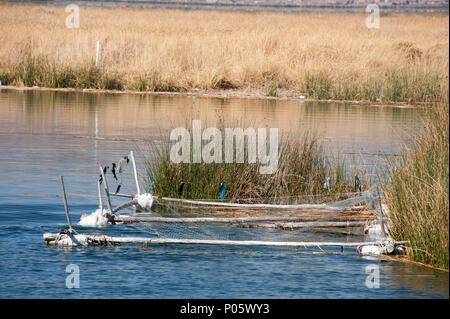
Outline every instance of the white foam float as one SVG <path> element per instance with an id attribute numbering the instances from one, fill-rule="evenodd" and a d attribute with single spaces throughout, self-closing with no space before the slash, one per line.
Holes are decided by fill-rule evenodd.
<path id="1" fill-rule="evenodd" d="M 99 226 L 105 226 L 109 224 L 108 218 L 105 217 L 107 210 L 98 208 L 97 210 L 90 214 L 83 214 L 80 219 L 80 220 L 77 225 L 82 226 L 94 227 Z"/>
<path id="2" fill-rule="evenodd" d="M 363 255 L 379 255 L 383 254 L 383 250 L 382 247 L 375 245 L 368 245 L 360 247 L 357 251 L 359 251 L 357 252 Z"/>
<path id="3" fill-rule="evenodd" d="M 90 244 L 89 240 L 87 236 L 82 234 L 75 234 L 71 235 L 65 234 L 58 234 L 58 238 L 51 244 L 58 246 L 87 246 Z"/>
<path id="4" fill-rule="evenodd" d="M 371 240 L 381 240 L 385 238 L 384 234 L 388 235 L 389 233 L 390 228 L 390 224 L 389 220 L 388 220 L 384 222 L 384 233 L 381 225 L 379 221 L 375 221 L 377 222 L 365 227 L 364 232 Z"/>
<path id="5" fill-rule="evenodd" d="M 154 201 L 154 200 L 153 196 L 149 193 L 145 193 L 143 194 L 137 194 L 134 199 L 136 200 L 135 209 L 137 210 L 150 211 Z"/>
<path id="6" fill-rule="evenodd" d="M 387 254 L 385 255 L 397 254 L 395 241 L 394 241 L 390 238 L 383 241 L 378 244 L 373 244 L 373 243 L 365 245 L 361 245 L 357 247 L 357 251 L 359 254 L 366 255 L 376 255 Z"/>

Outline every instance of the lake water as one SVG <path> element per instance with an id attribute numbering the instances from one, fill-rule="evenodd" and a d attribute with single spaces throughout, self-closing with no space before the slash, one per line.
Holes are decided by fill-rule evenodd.
<path id="1" fill-rule="evenodd" d="M 67 225 L 57 177 L 64 175 L 71 217 L 74 224 L 78 222 L 82 212 L 93 212 L 98 206 L 95 183 L 98 178 L 97 163 L 104 164 L 115 161 L 135 149 L 140 175 L 144 174 L 142 163 L 147 139 L 157 140 L 174 127 L 185 126 L 188 118 L 202 119 L 205 126 L 213 126 L 219 114 L 227 119 L 252 120 L 259 127 L 274 127 L 296 134 L 306 131 L 316 132 L 325 142 L 330 151 L 346 155 L 360 170 L 382 166 L 386 157 L 394 158 L 408 134 L 420 127 L 423 110 L 415 109 L 267 100 L 227 99 L 134 95 L 113 95 L 69 92 L 19 91 L 2 89 L 0 93 L 0 298 L 449 298 L 448 273 L 413 264 L 387 260 L 380 257 L 363 257 L 353 254 L 312 254 L 293 248 L 256 247 L 163 245 L 148 247 L 62 248 L 45 246 L 42 236 L 44 232 L 57 232 Z M 286 232 L 199 225 L 199 229 L 184 229 L 180 226 L 166 226 L 166 233 L 182 231 L 189 236 L 211 234 L 218 238 L 267 239 L 271 240 L 360 241 L 365 238 L 296 231 Z M 75 227 L 78 232 L 105 234 L 117 236 L 154 236 L 160 229 L 147 225 L 119 225 L 100 228 Z M 80 289 L 66 288 L 66 266 L 76 264 L 80 271 Z M 366 268 L 369 264 L 379 268 L 380 288 L 368 288 Z M 125 178 L 124 192 L 134 192 L 132 177 L 129 173 Z"/>

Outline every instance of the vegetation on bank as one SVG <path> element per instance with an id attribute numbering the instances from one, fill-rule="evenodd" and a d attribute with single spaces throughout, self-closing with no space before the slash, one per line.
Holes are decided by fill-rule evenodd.
<path id="1" fill-rule="evenodd" d="M 152 192 L 157 195 L 178 198 L 217 200 L 220 183 L 225 182 L 226 191 L 225 200 L 237 202 L 272 203 L 310 203 L 327 202 L 347 198 L 349 192 L 354 192 L 354 185 L 353 174 L 341 159 L 328 156 L 323 148 L 319 139 L 315 136 L 306 133 L 299 137 L 284 138 L 278 148 L 278 165 L 275 173 L 265 175 L 260 173 L 261 164 L 259 160 L 254 163 L 248 163 L 249 145 L 246 137 L 244 147 L 244 163 L 237 163 L 237 153 L 242 153 L 237 149 L 232 163 L 204 163 L 174 163 L 170 158 L 171 147 L 175 144 L 167 139 L 161 144 L 153 144 L 149 146 L 147 159 L 145 163 L 147 184 L 155 183 Z M 235 127 L 226 126 L 222 123 L 219 129 L 225 137 L 225 127 Z M 178 192 L 181 181 L 185 183 L 181 196 Z M 364 177 L 360 176 L 363 181 L 363 188 L 367 187 Z M 221 154 L 225 154 L 224 147 Z M 193 157 L 191 148 L 191 162 Z M 233 150 L 236 144 L 235 140 Z"/>
<path id="2" fill-rule="evenodd" d="M 449 32 L 448 15 L 401 15 L 381 16 L 381 29 L 368 29 L 365 25 L 365 15 L 353 14 L 302 14 L 184 11 L 92 8 L 82 7 L 80 13 L 80 29 L 70 29 L 65 26 L 67 15 L 62 7 L 1 3 L 0 8 L 0 27 L 4 32 L 0 33 L 0 79 L 5 85 L 60 88 L 64 87 L 148 91 L 179 91 L 259 88 L 269 96 L 277 96 L 281 88 L 312 98 L 319 99 L 420 102 L 448 101 L 448 67 L 449 55 L 448 42 Z M 99 64 L 95 67 L 96 41 L 100 42 Z M 23 20 L 23 12 L 27 12 L 29 19 Z"/>
<path id="3" fill-rule="evenodd" d="M 389 178 L 385 188 L 386 202 L 389 208 L 392 225 L 392 236 L 398 240 L 409 240 L 411 245 L 408 254 L 412 260 L 428 264 L 445 269 L 449 268 L 449 104 L 441 104 L 430 111 L 430 116 L 425 122 L 425 127 L 423 131 L 417 133 L 413 138 L 412 147 L 405 148 L 405 154 L 399 165 L 392 165 L 389 174 Z"/>

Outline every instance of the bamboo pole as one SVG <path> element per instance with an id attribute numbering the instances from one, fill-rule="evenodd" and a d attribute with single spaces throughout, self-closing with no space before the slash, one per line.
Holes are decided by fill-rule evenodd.
<path id="1" fill-rule="evenodd" d="M 98 190 L 99 202 L 99 207 L 102 211 L 103 209 L 103 204 L 102 200 L 101 189 L 100 183 L 101 182 L 97 181 Z"/>
<path id="2" fill-rule="evenodd" d="M 112 214 L 114 214 L 123 209 L 131 206 L 137 203 L 137 200 L 133 200 L 129 202 L 127 202 L 113 209 L 112 210 Z M 115 216 L 114 221 L 117 222 L 118 217 L 116 217 Z M 120 221 L 120 216 L 119 219 Z"/>
<path id="3" fill-rule="evenodd" d="M 128 198 L 133 198 L 136 196 L 134 195 L 119 193 L 110 193 L 111 196 L 114 196 Z"/>
<path id="4" fill-rule="evenodd" d="M 72 233 L 74 232 L 73 229 L 72 224 L 70 218 L 67 201 L 64 184 L 63 177 L 64 176 L 60 176 L 60 181 L 62 189 L 64 203 L 66 216 L 68 223 L 70 232 Z"/>
<path id="5" fill-rule="evenodd" d="M 131 151 L 130 154 L 133 166 L 133 169 L 135 180 L 137 192 L 137 194 L 139 194 L 141 193 L 139 184 L 135 160 L 133 151 Z"/>
<path id="6" fill-rule="evenodd" d="M 318 218 L 301 216 L 271 216 L 249 217 L 204 217 L 182 218 L 154 217 L 146 217 L 124 216 L 115 216 L 115 223 L 128 223 L 151 222 L 176 223 L 235 223 L 258 222 L 276 221 L 303 222 L 314 222 Z M 352 223 L 356 223 L 360 226 L 367 222 L 367 219 L 357 220 L 352 219 L 351 221 L 327 222 L 317 223 L 320 225 L 332 224 L 341 225 L 338 223 L 350 223 L 349 225 L 357 225 Z M 134 201 L 127 203 L 131 205 Z"/>
<path id="7" fill-rule="evenodd" d="M 186 204 L 198 205 L 213 206 L 228 207 L 251 208 L 260 208 L 283 209 L 317 209 L 335 211 L 340 211 L 347 210 L 350 208 L 340 208 L 328 205 L 329 204 L 301 204 L 291 205 L 269 204 L 245 204 L 225 202 L 218 202 L 210 201 L 212 202 L 204 201 L 192 200 L 176 198 L 161 197 L 157 196 L 152 196 L 157 200 L 169 201 L 176 202 L 180 202 Z"/>
<path id="8" fill-rule="evenodd" d="M 104 173 L 103 168 L 100 164 L 99 167 L 102 177 L 105 193 L 106 195 L 108 208 L 110 213 L 112 213 L 111 201 L 110 199 L 109 190 L 105 174 Z"/>
<path id="9" fill-rule="evenodd" d="M 301 222 L 279 223 L 270 223 L 252 224 L 244 225 L 250 228 L 264 228 L 275 229 L 290 230 L 302 228 L 338 228 L 359 227 L 364 226 L 368 221 L 340 221 L 338 222 L 322 222 L 314 223 L 314 225 L 311 225 L 311 222 Z"/>
<path id="10" fill-rule="evenodd" d="M 288 242 L 266 241 L 248 241 L 226 240 L 209 240 L 199 239 L 165 238 L 128 237 L 114 237 L 102 235 L 84 235 L 86 239 L 92 243 L 110 243 L 114 244 L 127 243 L 156 244 L 193 244 L 216 245 L 227 245 L 250 246 L 275 246 L 298 247 L 356 247 L 370 245 L 382 245 L 381 241 L 375 242 Z M 46 243 L 50 245 L 53 244 L 57 244 L 60 234 L 45 233 L 43 237 Z M 409 242 L 403 241 L 399 242 L 394 242 L 395 245 L 407 244 Z"/>

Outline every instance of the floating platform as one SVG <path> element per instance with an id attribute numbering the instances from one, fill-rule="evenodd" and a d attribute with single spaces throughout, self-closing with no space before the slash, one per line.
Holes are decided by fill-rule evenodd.
<path id="1" fill-rule="evenodd" d="M 275 241 L 239 240 L 219 240 L 197 239 L 169 238 L 126 237 L 115 237 L 103 235 L 92 235 L 63 232 L 58 234 L 52 233 L 45 233 L 43 236 L 45 243 L 49 245 L 64 246 L 113 246 L 119 244 L 129 243 L 134 244 L 143 244 L 148 247 L 148 245 L 165 244 L 216 245 L 249 246 L 264 246 L 308 248 L 309 247 L 340 247 L 341 251 L 346 247 L 352 247 L 356 248 L 358 252 L 366 251 L 370 254 L 380 253 L 389 254 L 394 254 L 397 250 L 397 246 L 405 245 L 408 242 L 396 242 L 388 239 L 388 240 L 373 242 L 315 242 Z"/>

